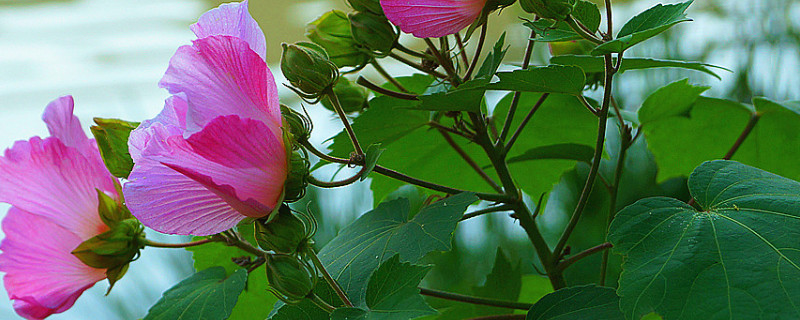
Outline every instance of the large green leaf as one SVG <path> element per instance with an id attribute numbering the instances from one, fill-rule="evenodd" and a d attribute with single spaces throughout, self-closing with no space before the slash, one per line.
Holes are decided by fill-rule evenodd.
<path id="1" fill-rule="evenodd" d="M 634 58 L 624 57 L 620 66 L 619 73 L 629 70 L 635 70 L 657 68 L 678 68 L 694 70 L 706 73 L 720 80 L 720 78 L 711 68 L 731 71 L 722 67 L 699 62 L 672 60 L 666 60 L 650 58 Z M 581 67 L 585 73 L 600 73 L 604 72 L 604 58 L 599 56 L 577 55 L 559 55 L 551 58 L 549 63 L 560 65 L 573 65 Z"/>
<path id="2" fill-rule="evenodd" d="M 246 287 L 239 296 L 239 299 L 228 320 L 248 320 L 254 318 L 264 319 L 268 316 L 271 310 L 270 306 L 279 300 L 273 294 L 268 291 L 269 285 L 263 266 L 248 274 Z M 228 275 L 238 270 L 242 268 L 232 261 L 233 258 L 252 257 L 252 254 L 235 247 L 227 246 L 222 243 L 214 242 L 198 246 L 187 248 L 192 254 L 195 270 L 202 270 L 213 267 L 223 267 Z M 238 231 L 249 241 L 254 244 L 252 224 L 243 224 L 238 227 Z"/>
<path id="3" fill-rule="evenodd" d="M 95 138 L 103 160 L 112 175 L 121 178 L 127 178 L 133 167 L 133 161 L 129 153 L 127 142 L 131 131 L 135 129 L 139 124 L 138 122 L 131 122 L 115 119 L 94 118 L 95 125 L 90 128 L 92 133 Z"/>
<path id="4" fill-rule="evenodd" d="M 592 55 L 600 55 L 615 52 L 622 52 L 630 47 L 655 36 L 663 32 L 678 23 L 692 20 L 686 17 L 685 11 L 691 4 L 693 0 L 681 3 L 666 5 L 659 4 L 643 12 L 629 20 L 620 30 L 616 39 L 600 45 L 592 51 Z"/>
<path id="5" fill-rule="evenodd" d="M 755 99 L 753 107 L 726 100 L 710 98 L 699 96 L 708 88 L 692 86 L 685 81 L 679 81 L 660 89 L 647 98 L 639 111 L 639 116 L 649 146 L 656 158 L 659 168 L 659 181 L 678 176 L 686 176 L 703 161 L 722 158 L 732 147 L 756 111 L 761 116 L 755 127 L 735 154 L 732 159 L 795 179 L 800 179 L 800 167 L 795 164 L 800 155 L 800 112 L 790 104 L 780 104 L 764 99 Z"/>
<path id="6" fill-rule="evenodd" d="M 473 291 L 476 296 L 491 298 L 508 301 L 516 301 L 519 297 L 521 289 L 521 278 L 522 276 L 519 262 L 515 263 L 511 262 L 502 249 L 498 248 L 493 269 L 487 276 L 484 285 L 473 287 Z M 476 311 L 477 315 L 487 315 L 512 313 L 515 310 L 509 309 L 481 306 L 476 306 Z"/>
<path id="7" fill-rule="evenodd" d="M 551 20 L 545 19 L 541 19 L 537 21 L 527 21 L 524 25 L 536 32 L 536 41 L 543 42 L 551 42 L 579 40 L 583 38 L 572 30 L 567 23 L 561 21 L 557 23 Z M 595 4 L 589 1 L 579 0 L 576 4 L 571 15 L 592 31 L 597 31 L 601 21 L 601 15 L 599 10 Z"/>
<path id="8" fill-rule="evenodd" d="M 409 263 L 400 263 L 400 256 L 396 255 L 381 264 L 379 268 L 371 275 L 366 292 L 366 303 L 369 308 L 369 314 L 368 319 L 375 320 L 410 319 L 436 313 L 425 301 L 419 292 L 418 285 L 432 267 L 426 266 L 413 265 Z"/>
<path id="9" fill-rule="evenodd" d="M 516 70 L 509 72 L 502 72 L 496 73 L 500 81 L 487 85 L 488 89 L 527 92 L 538 92 L 563 93 L 577 95 L 582 92 L 586 81 L 584 72 L 581 68 L 574 66 L 551 65 L 544 67 L 531 67 L 527 69 Z"/>
<path id="10" fill-rule="evenodd" d="M 423 209 L 409 221 L 409 201 L 403 198 L 379 204 L 374 210 L 366 213 L 346 228 L 320 251 L 319 256 L 331 274 L 342 286 L 350 298 L 357 306 L 362 305 L 367 287 L 367 275 L 371 274 L 384 261 L 395 255 L 399 255 L 400 260 L 406 262 L 416 262 L 430 251 L 445 251 L 450 249 L 450 239 L 458 221 L 468 206 L 477 200 L 474 194 L 464 193 L 439 201 Z"/>
<path id="11" fill-rule="evenodd" d="M 668 319 L 787 319 L 800 317 L 800 210 L 800 183 L 762 170 L 735 162 L 718 160 L 704 163 L 695 170 L 688 183 L 691 194 L 702 209 L 698 210 L 678 200 L 660 197 L 643 199 L 619 212 L 611 225 L 608 238 L 614 245 L 613 251 L 624 256 L 623 272 L 618 292 L 621 297 L 621 308 L 630 320 L 654 311 Z"/>
<path id="12" fill-rule="evenodd" d="M 594 149 L 595 148 L 585 145 L 570 143 L 563 144 L 560 144 L 538 147 L 525 151 L 524 153 L 507 159 L 507 163 L 513 163 L 533 160 L 550 159 L 567 159 L 585 162 L 591 162 L 593 157 Z"/>
<path id="13" fill-rule="evenodd" d="M 486 90 L 486 86 L 492 78 L 489 77 L 485 78 L 478 78 L 465 82 L 456 88 L 451 88 L 447 91 L 437 92 L 419 96 L 420 103 L 415 107 L 422 110 L 443 111 L 459 111 L 480 112 L 481 102 Z"/>
<path id="14" fill-rule="evenodd" d="M 143 320 L 155 320 L 159 319 L 170 320 L 221 320 L 228 319 L 246 283 L 247 271 L 242 269 L 236 271 L 229 277 L 223 267 L 213 267 L 194 274 L 186 279 L 164 292 L 163 296 L 148 312 Z"/>
<path id="15" fill-rule="evenodd" d="M 599 320 L 621 320 L 625 319 L 619 308 L 619 298 L 612 288 L 602 287 L 591 285 L 586 286 L 578 286 L 565 288 L 549 294 L 540 299 L 530 310 L 527 315 L 526 320 L 582 320 L 586 319 Z"/>

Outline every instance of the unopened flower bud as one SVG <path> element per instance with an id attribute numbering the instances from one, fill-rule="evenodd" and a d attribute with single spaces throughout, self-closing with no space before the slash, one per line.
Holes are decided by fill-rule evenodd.
<path id="1" fill-rule="evenodd" d="M 293 44 L 282 44 L 283 50 L 281 65 L 281 69 L 284 75 L 298 94 L 307 99 L 316 99 L 325 91 L 333 86 L 338 79 L 339 75 L 338 67 L 330 60 L 328 55 L 324 49 L 317 44 L 306 42 L 298 42 Z"/>
<path id="2" fill-rule="evenodd" d="M 306 37 L 316 44 L 324 48 L 329 56 L 331 61 L 339 67 L 343 67 L 347 66 L 356 67 L 366 64 L 369 60 L 370 56 L 359 48 L 353 37 L 351 32 L 349 19 L 345 13 L 337 10 L 333 10 L 324 14 L 316 20 L 308 24 L 306 32 Z"/>
<path id="3" fill-rule="evenodd" d="M 281 115 L 282 113 L 284 127 L 291 135 L 289 143 L 300 141 L 306 141 L 310 136 L 313 126 L 312 122 L 304 115 L 296 111 L 285 105 L 281 105 Z"/>
<path id="4" fill-rule="evenodd" d="M 350 19 L 352 36 L 355 41 L 378 56 L 387 56 L 396 44 L 399 34 L 389 22 L 386 17 L 368 12 L 355 12 L 348 15 Z"/>
<path id="5" fill-rule="evenodd" d="M 120 222 L 110 230 L 87 240 L 80 244 L 72 253 L 87 265 L 95 268 L 106 269 L 114 268 L 132 261 L 134 257 L 138 255 L 140 249 L 144 247 L 143 242 L 143 227 L 136 219 L 129 219 Z"/>
<path id="6" fill-rule="evenodd" d="M 305 191 L 308 184 L 307 180 L 310 168 L 310 162 L 304 155 L 296 151 L 291 153 L 288 174 L 284 186 L 284 202 L 293 202 L 299 200 L 305 195 Z"/>
<path id="7" fill-rule="evenodd" d="M 337 83 L 333 88 L 333 90 L 337 97 L 342 108 L 345 113 L 350 113 L 362 111 L 367 105 L 367 93 L 366 89 L 354 83 L 343 77 Z M 329 99 L 322 99 L 322 103 L 325 108 L 334 112 L 335 110 Z"/>
<path id="8" fill-rule="evenodd" d="M 577 0 L 519 0 L 522 7 L 526 12 L 535 14 L 541 18 L 557 20 L 564 20 L 573 10 Z"/>
<path id="9" fill-rule="evenodd" d="M 288 254 L 294 254 L 301 250 L 309 241 L 309 233 L 304 222 L 294 214 L 288 206 L 282 205 L 278 212 L 273 214 L 268 221 L 264 219 L 255 220 L 255 238 L 259 246 L 266 250 L 271 250 L 277 253 Z"/>
<path id="10" fill-rule="evenodd" d="M 380 0 L 347 0 L 350 4 L 356 11 L 367 12 L 379 15 L 384 15 L 383 10 L 380 4 Z"/>
<path id="11" fill-rule="evenodd" d="M 309 295 L 312 291 L 316 283 L 317 278 L 316 273 L 312 267 L 306 262 L 301 260 L 297 256 L 281 254 L 269 254 L 266 260 L 266 272 L 269 283 L 274 293 L 287 303 L 298 302 Z"/>

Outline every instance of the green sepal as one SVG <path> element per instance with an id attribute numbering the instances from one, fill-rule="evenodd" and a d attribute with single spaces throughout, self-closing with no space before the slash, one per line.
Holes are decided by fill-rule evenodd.
<path id="1" fill-rule="evenodd" d="M 293 44 L 282 43 L 283 51 L 281 62 L 281 70 L 294 89 L 301 97 L 309 99 L 317 99 L 324 91 L 328 90 L 335 84 L 339 77 L 338 67 L 333 63 L 324 48 L 314 43 L 308 42 L 297 42 Z"/>
<path id="2" fill-rule="evenodd" d="M 348 15 L 351 25 L 351 30 L 354 40 L 377 57 L 383 57 L 388 56 L 391 51 L 395 46 L 399 37 L 399 32 L 388 22 L 387 17 L 367 12 L 355 12 Z"/>
<path id="3" fill-rule="evenodd" d="M 300 301 L 311 293 L 317 281 L 316 271 L 312 266 L 295 255 L 276 254 L 266 255 L 266 271 L 268 280 L 272 290 L 280 299 L 288 303 L 294 303 Z"/>
<path id="4" fill-rule="evenodd" d="M 335 10 L 331 10 L 307 25 L 306 30 L 306 37 L 313 42 L 324 48 L 330 56 L 330 60 L 339 67 L 355 67 L 363 65 L 367 63 L 371 57 L 360 49 L 358 44 L 353 38 L 350 25 L 350 21 L 345 12 Z"/>
<path id="5" fill-rule="evenodd" d="M 139 123 L 115 119 L 93 118 L 96 125 L 91 127 L 91 131 L 97 142 L 98 147 L 103 160 L 106 166 L 113 175 L 120 178 L 127 178 L 133 167 L 133 162 L 130 155 L 127 142 L 131 132 L 138 127 Z"/>
<path id="6" fill-rule="evenodd" d="M 261 219 L 254 221 L 255 229 L 255 239 L 259 247 L 279 253 L 286 254 L 295 254 L 308 244 L 309 236 L 308 230 L 303 221 L 293 214 L 290 208 L 283 204 L 278 211 L 270 215 L 271 221 Z"/>
<path id="7" fill-rule="evenodd" d="M 113 228 L 122 221 L 133 218 L 133 217 L 129 210 L 117 200 L 114 199 L 105 193 L 97 189 L 98 201 L 99 201 L 98 210 L 99 215 L 104 224 L 111 228 Z"/>
<path id="8" fill-rule="evenodd" d="M 112 268 L 106 270 L 106 275 L 109 282 L 109 287 L 107 290 L 106 295 L 108 295 L 118 280 L 122 278 L 126 273 L 130 263 L 126 263 L 120 266 Z"/>

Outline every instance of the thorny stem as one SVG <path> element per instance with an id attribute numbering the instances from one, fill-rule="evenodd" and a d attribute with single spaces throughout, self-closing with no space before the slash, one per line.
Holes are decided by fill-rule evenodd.
<path id="1" fill-rule="evenodd" d="M 497 142 L 498 144 L 504 142 L 508 135 L 511 127 L 516 110 L 521 99 L 522 91 L 515 91 L 514 95 L 511 103 L 501 132 Z M 522 69 L 524 70 L 529 67 L 530 61 L 534 47 L 535 42 L 536 32 L 532 30 L 524 56 L 522 63 Z"/>
<path id="2" fill-rule="evenodd" d="M 406 175 L 396 171 L 377 165 L 376 165 L 373 171 L 382 175 L 411 184 L 432 190 L 449 194 L 456 194 L 469 191 L 452 188 L 440 185 L 412 177 Z M 326 161 L 334 163 L 347 164 L 363 165 L 363 163 L 353 163 L 349 160 L 330 156 L 313 147 L 307 140 L 300 143 L 311 153 Z M 504 194 L 478 193 L 473 193 L 481 200 L 501 202 L 509 201 L 510 197 Z"/>
<path id="3" fill-rule="evenodd" d="M 394 53 L 390 53 L 389 56 L 399 61 L 400 62 L 420 71 L 424 72 L 435 77 L 443 79 L 447 78 L 447 75 L 441 73 L 437 71 L 424 68 L 421 64 L 416 63 Z"/>
<path id="4" fill-rule="evenodd" d="M 322 263 L 319 259 L 316 253 L 313 249 L 309 249 L 307 256 L 309 256 L 312 262 L 317 269 L 323 276 L 325 280 L 336 293 L 343 303 L 348 307 L 352 307 L 354 306 L 347 296 L 344 292 L 340 285 L 335 281 Z"/>
<path id="5" fill-rule="evenodd" d="M 598 173 L 604 146 L 608 115 L 609 113 L 610 101 L 613 77 L 614 73 L 612 63 L 612 58 L 611 54 L 606 54 L 604 58 L 605 62 L 604 96 L 598 122 L 598 132 L 593 160 L 587 179 L 582 191 L 577 205 L 566 227 L 553 251 L 556 257 L 560 257 L 568 239 L 578 222 L 587 204 Z"/>
<path id="6" fill-rule="evenodd" d="M 444 139 L 462 158 L 472 169 L 496 191 L 503 193 L 503 188 L 496 183 L 466 152 L 458 145 L 446 131 L 439 129 L 438 131 L 440 132 Z"/>
<path id="7" fill-rule="evenodd" d="M 407 100 L 418 100 L 417 95 L 405 93 L 398 92 L 383 88 L 371 82 L 362 76 L 358 76 L 360 77 L 356 80 L 356 83 L 366 88 L 378 93 L 400 99 Z"/>
<path id="8" fill-rule="evenodd" d="M 503 152 L 504 155 L 507 155 L 513 146 L 514 144 L 521 134 L 523 130 L 536 112 L 542 105 L 548 97 L 550 93 L 543 93 L 539 99 L 533 107 L 522 121 L 519 126 L 509 140 L 504 149 Z"/>
<path id="9" fill-rule="evenodd" d="M 479 39 L 473 59 L 469 66 L 469 68 L 464 77 L 464 79 L 469 80 L 479 61 L 480 56 L 485 42 L 487 31 L 488 25 L 488 21 L 482 24 Z"/>
<path id="10" fill-rule="evenodd" d="M 602 251 L 609 252 L 606 250 L 612 247 L 611 243 L 607 242 L 588 249 L 584 251 L 565 259 L 558 264 L 558 269 L 563 271 L 564 270 L 576 262 L 582 259 Z"/>
<path id="11" fill-rule="evenodd" d="M 529 310 L 532 306 L 532 304 L 517 302 L 499 300 L 465 295 L 425 288 L 419 288 L 420 294 L 447 300 L 455 301 L 473 304 L 498 307 L 521 310 Z"/>
<path id="12" fill-rule="evenodd" d="M 184 248 L 196 246 L 212 242 L 219 241 L 212 238 L 207 238 L 199 240 L 185 243 L 178 243 L 174 244 L 168 243 L 162 243 L 153 241 L 146 239 L 144 240 L 144 244 L 147 246 L 159 248 Z"/>
<path id="13" fill-rule="evenodd" d="M 364 153 L 359 143 L 354 131 L 351 126 L 348 119 L 345 114 L 342 108 L 337 96 L 332 88 L 328 88 L 323 94 L 328 98 L 336 111 L 346 130 L 352 143 L 356 153 L 362 156 Z"/>
<path id="14" fill-rule="evenodd" d="M 371 63 L 377 72 L 399 90 L 405 93 L 409 92 L 406 88 L 393 77 L 380 65 L 376 59 L 372 59 Z"/>

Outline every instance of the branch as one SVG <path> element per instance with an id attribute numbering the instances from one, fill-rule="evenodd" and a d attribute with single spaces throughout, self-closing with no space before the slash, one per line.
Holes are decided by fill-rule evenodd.
<path id="1" fill-rule="evenodd" d="M 521 91 L 516 91 L 514 95 L 510 106 L 500 135 L 497 142 L 498 144 L 504 142 L 510 130 L 516 110 L 520 101 L 522 93 Z M 536 33 L 533 29 L 531 33 L 522 63 L 522 70 L 529 68 L 530 61 L 534 47 L 535 41 Z"/>
<path id="2" fill-rule="evenodd" d="M 348 134 L 351 141 L 353 145 L 355 152 L 360 155 L 363 155 L 364 153 L 359 143 L 354 131 L 351 126 L 348 119 L 345 114 L 342 108 L 337 96 L 332 88 L 328 88 L 323 94 L 327 97 L 333 106 L 337 113 L 344 126 L 345 130 Z"/>
<path id="3" fill-rule="evenodd" d="M 378 93 L 388 96 L 400 99 L 407 100 L 418 100 L 417 95 L 399 92 L 393 91 L 379 86 L 371 82 L 362 76 L 358 76 L 360 77 L 356 81 L 356 83 L 366 88 Z"/>
<path id="4" fill-rule="evenodd" d="M 354 306 L 347 296 L 344 292 L 340 285 L 334 280 L 320 260 L 316 254 L 313 249 L 309 249 L 307 252 L 314 265 L 322 274 L 325 280 L 332 288 L 343 303 L 348 307 L 352 307 Z"/>
<path id="5" fill-rule="evenodd" d="M 409 92 L 406 88 L 393 77 L 378 63 L 376 59 L 372 59 L 371 63 L 378 73 L 382 76 L 393 85 L 401 91 L 405 93 Z"/>
<path id="6" fill-rule="evenodd" d="M 466 214 L 458 221 L 464 221 L 481 215 L 496 212 L 509 211 L 513 210 L 514 206 L 512 205 L 504 204 L 499 206 L 486 208 L 485 209 L 477 210 Z"/>
<path id="7" fill-rule="evenodd" d="M 439 131 L 445 140 L 462 158 L 472 169 L 496 191 L 502 193 L 504 189 L 496 183 L 466 152 L 456 143 L 448 133 L 443 130 L 439 129 Z"/>
<path id="8" fill-rule="evenodd" d="M 529 310 L 532 306 L 532 304 L 517 302 L 499 300 L 465 295 L 442 291 L 424 288 L 419 288 L 421 294 L 442 299 L 467 303 L 481 305 L 505 308 L 521 310 Z"/>
<path id="9" fill-rule="evenodd" d="M 549 96 L 549 93 L 544 93 L 539 99 L 523 120 L 520 125 L 511 137 L 508 142 L 504 148 L 503 153 L 504 156 L 508 154 L 514 144 L 521 134 L 523 130 L 536 112 L 542 105 Z"/>
<path id="10" fill-rule="evenodd" d="M 485 41 L 488 25 L 488 20 L 482 24 L 481 28 L 481 32 L 475 53 L 472 61 L 467 72 L 466 73 L 464 79 L 469 80 L 479 61 L 479 58 L 483 48 Z"/>
<path id="11" fill-rule="evenodd" d="M 592 255 L 599 252 L 603 251 L 612 247 L 611 243 L 607 242 L 588 249 L 575 255 L 565 259 L 558 264 L 558 269 L 562 271 L 564 270 L 576 262 L 582 259 Z"/>
<path id="12" fill-rule="evenodd" d="M 390 53 L 389 56 L 413 68 L 431 75 L 435 77 L 443 79 L 447 78 L 447 76 L 437 71 L 424 68 L 423 66 L 417 63 L 411 61 L 405 58 L 394 53 Z"/>

